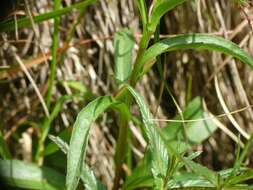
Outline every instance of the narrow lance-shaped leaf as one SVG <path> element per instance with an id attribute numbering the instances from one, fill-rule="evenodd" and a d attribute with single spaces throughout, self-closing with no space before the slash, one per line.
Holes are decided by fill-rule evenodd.
<path id="1" fill-rule="evenodd" d="M 86 189 L 87 190 L 106 190 L 106 188 L 96 177 L 93 171 L 84 163 L 82 168 L 81 175 L 81 179 L 83 182 Z M 69 150 L 69 148 L 68 144 L 59 137 L 55 137 L 57 136 L 50 135 L 49 138 L 61 149 L 63 153 L 67 154 Z"/>
<path id="2" fill-rule="evenodd" d="M 69 148 L 67 159 L 67 176 L 66 181 L 67 189 L 70 190 L 75 190 L 78 184 L 80 178 L 81 170 L 82 169 L 86 151 L 88 141 L 89 137 L 89 132 L 91 124 L 95 121 L 97 117 L 101 114 L 115 102 L 110 96 L 106 96 L 104 97 L 100 97 L 96 99 L 87 105 L 78 115 L 74 125 Z"/>
<path id="3" fill-rule="evenodd" d="M 131 32 L 127 29 L 123 29 L 123 30 L 118 31 L 115 36 L 114 44 L 115 52 L 115 78 L 120 82 L 126 82 L 131 74 L 132 68 L 132 56 L 133 48 L 135 43 L 134 38 Z"/>
<path id="4" fill-rule="evenodd" d="M 241 173 L 240 175 L 229 178 L 228 179 L 226 182 L 226 186 L 231 186 L 237 184 L 239 184 L 248 180 L 253 179 L 253 170 L 251 169 L 250 169 L 246 171 Z"/>
<path id="5" fill-rule="evenodd" d="M 69 149 L 69 147 L 67 143 L 59 137 L 57 136 L 52 135 L 48 135 L 50 140 L 54 142 L 60 149 L 64 154 L 67 154 Z"/>
<path id="6" fill-rule="evenodd" d="M 236 44 L 230 41 L 220 37 L 203 34 L 187 34 L 185 35 L 178 35 L 178 36 L 163 40 L 158 42 L 152 46 L 147 50 L 142 58 L 140 65 L 143 66 L 147 63 L 152 60 L 157 56 L 161 54 L 166 52 L 179 50 L 184 49 L 204 49 L 217 51 L 234 57 L 253 68 L 253 59 L 242 49 Z"/>
<path id="7" fill-rule="evenodd" d="M 127 87 L 128 89 L 134 97 L 140 108 L 141 113 L 144 125 L 145 125 L 145 131 L 147 135 L 149 142 L 150 149 L 152 157 L 152 173 L 155 179 L 155 185 L 159 185 L 161 179 L 164 179 L 167 173 L 167 171 L 169 164 L 169 157 L 167 149 L 165 144 L 159 133 L 158 129 L 155 124 L 151 113 L 142 96 L 137 93 L 132 87 L 128 86 Z"/>
<path id="8" fill-rule="evenodd" d="M 169 181 L 168 186 L 169 189 L 179 188 L 183 190 L 183 189 L 187 190 L 194 189 L 200 189 L 198 190 L 206 189 L 210 190 L 211 186 L 213 190 L 214 186 L 211 183 L 201 176 L 197 174 L 185 172 L 181 172 L 183 173 L 179 173 L 172 177 L 173 178 Z M 195 188 L 198 187 L 200 188 Z"/>
<path id="9" fill-rule="evenodd" d="M 143 28 L 145 28 L 148 21 L 147 7 L 146 4 L 145 0 L 135 0 L 135 1 L 137 4 L 141 17 L 142 20 Z"/>
<path id="10" fill-rule="evenodd" d="M 0 179 L 8 185 L 16 187 L 29 189 L 46 190 L 60 190 L 58 189 L 64 190 L 65 188 L 65 177 L 61 174 L 49 168 L 43 167 L 38 167 L 37 165 L 20 161 L 18 160 L 0 160 Z"/>
<path id="11" fill-rule="evenodd" d="M 48 143 L 43 152 L 43 155 L 46 156 L 50 155 L 58 151 L 59 150 L 59 146 L 57 146 L 57 142 L 56 144 L 54 140 L 53 140 L 51 135 L 48 135 L 48 136 L 53 142 Z M 67 127 L 69 128 L 66 128 L 59 133 L 58 138 L 60 138 L 67 142 L 71 141 L 70 140 L 71 135 L 72 131 L 72 127 Z"/>

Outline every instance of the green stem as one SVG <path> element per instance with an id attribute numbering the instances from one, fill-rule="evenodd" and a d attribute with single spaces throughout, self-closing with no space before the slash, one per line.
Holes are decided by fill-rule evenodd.
<path id="1" fill-rule="evenodd" d="M 50 67 L 50 73 L 48 90 L 46 102 L 49 112 L 50 110 L 51 102 L 52 98 L 54 83 L 55 83 L 57 64 L 57 52 L 59 44 L 59 33 L 60 17 L 55 17 L 54 20 L 54 27 L 53 38 L 52 55 L 52 61 Z M 61 5 L 61 0 L 56 0 L 54 4 L 54 9 L 55 11 L 60 9 Z"/>
<path id="2" fill-rule="evenodd" d="M 140 64 L 142 58 L 148 46 L 150 39 L 152 35 L 152 33 L 147 31 L 144 31 L 143 35 L 141 39 L 139 48 L 136 60 L 134 64 L 134 66 L 130 80 L 130 84 L 133 88 L 134 87 L 139 79 L 141 72 L 142 74 L 143 66 L 145 65 Z"/>
<path id="3" fill-rule="evenodd" d="M 127 141 L 128 131 L 128 119 L 125 118 L 123 114 L 121 114 L 120 117 L 119 134 L 117 142 L 116 152 L 115 159 L 115 163 L 116 165 L 114 183 L 113 190 L 118 190 L 120 185 L 119 183 L 121 178 L 122 172 L 122 165 L 124 162 L 124 161 L 126 154 Z"/>
<path id="4" fill-rule="evenodd" d="M 119 183 L 121 178 L 122 172 L 122 165 L 124 162 L 125 157 L 126 153 L 127 136 L 128 132 L 128 125 L 129 119 L 126 119 L 123 114 L 120 115 L 119 126 L 119 134 L 117 144 L 116 153 L 116 157 L 115 164 L 116 162 L 115 176 L 113 190 L 115 190 L 119 189 Z M 138 74 L 141 69 L 142 69 L 140 65 L 139 64 L 141 60 L 142 56 L 146 49 L 151 35 L 149 37 L 146 33 L 146 35 L 143 35 L 142 40 L 141 38 L 140 46 L 134 66 L 133 72 L 131 76 L 130 83 L 130 85 L 134 87 L 136 83 L 138 80 Z M 116 96 L 116 100 L 122 101 L 127 105 L 129 110 L 131 106 L 133 99 L 131 95 L 126 89 L 123 89 L 119 91 L 119 92 Z"/>
<path id="5" fill-rule="evenodd" d="M 116 162 L 115 176 L 113 190 L 115 190 L 119 189 L 120 181 L 122 174 L 122 165 L 124 161 L 126 154 L 126 146 L 127 142 L 128 126 L 129 118 L 125 118 L 124 114 L 120 114 L 119 127 L 119 134 L 117 144 L 116 153 L 116 157 L 115 164 Z M 146 38 L 142 38 L 141 43 L 140 49 L 139 49 L 137 57 L 134 68 L 133 73 L 130 80 L 130 84 L 134 87 L 137 81 L 138 81 L 138 77 L 137 75 L 141 68 L 139 65 L 142 56 L 145 51 L 148 44 L 149 38 L 145 37 Z M 133 101 L 133 99 L 131 95 L 126 89 L 122 89 L 116 96 L 116 99 L 122 101 L 127 105 L 129 110 Z"/>
<path id="6" fill-rule="evenodd" d="M 47 95 L 46 100 L 47 107 L 50 113 L 51 112 L 50 110 L 53 92 L 53 89 L 55 81 L 56 76 L 57 62 L 57 53 L 59 42 L 59 33 L 60 17 L 55 17 L 54 20 L 54 29 L 53 36 L 52 55 L 52 61 L 50 66 L 50 70 L 49 83 Z M 44 147 L 44 143 L 47 135 L 50 129 L 51 118 L 51 114 L 49 118 L 44 118 L 43 124 L 42 126 L 41 133 L 42 133 L 40 137 L 37 151 L 35 156 L 35 160 L 40 164 L 42 164 L 43 160 L 41 156 L 41 154 L 43 151 Z M 61 5 L 61 0 L 56 0 L 54 3 L 54 11 L 56 11 L 60 9 Z"/>
<path id="7" fill-rule="evenodd" d="M 120 115 L 119 124 L 119 134 L 117 144 L 116 153 L 116 157 L 115 164 L 116 162 L 115 176 L 113 190 L 115 190 L 119 189 L 120 181 L 122 174 L 122 165 L 123 165 L 126 154 L 126 148 L 128 133 L 128 123 L 130 118 L 126 118 L 123 114 Z M 153 33 L 148 31 L 147 23 L 142 27 L 144 28 L 143 35 L 140 42 L 139 48 L 132 73 L 129 82 L 132 87 L 136 87 L 135 86 L 143 69 L 143 65 L 140 64 L 143 56 L 148 46 L 150 40 Z M 119 91 L 117 95 L 115 96 L 117 100 L 124 102 L 128 107 L 129 111 L 133 100 L 133 99 L 131 95 L 127 89 L 125 88 L 124 88 Z M 145 9 L 146 6 L 144 1 L 142 0 L 139 7 L 139 8 L 143 9 L 141 10 L 143 15 L 142 16 L 143 20 L 146 22 L 148 21 L 147 13 Z"/>
<path id="8" fill-rule="evenodd" d="M 128 123 L 130 119 L 130 117 L 127 113 L 126 115 L 123 109 L 121 111 L 120 109 L 119 130 L 119 134 L 117 142 L 115 158 L 115 163 L 116 167 L 115 170 L 115 174 L 113 190 L 117 190 L 119 189 L 120 181 L 122 174 L 122 166 L 124 162 L 124 160 L 126 156 L 127 145 L 128 133 Z M 125 108 L 128 110 L 130 110 L 130 106 L 133 100 L 132 96 L 131 98 L 129 91 L 128 93 L 124 94 L 125 99 L 121 99 L 122 97 L 117 95 L 116 100 L 124 102 L 127 107 Z"/>
<path id="9" fill-rule="evenodd" d="M 49 132 L 50 128 L 51 120 L 50 118 L 44 118 L 43 124 L 42 127 L 42 133 L 39 140 L 38 145 L 38 146 L 35 156 L 35 160 L 40 166 L 43 162 L 42 155 L 44 148 L 44 144 L 46 137 Z"/>
<path id="10" fill-rule="evenodd" d="M 40 164 L 42 164 L 43 160 L 44 143 L 48 134 L 50 130 L 50 127 L 55 118 L 56 118 L 61 110 L 64 103 L 65 102 L 70 99 L 72 99 L 75 97 L 79 97 L 79 95 L 73 94 L 71 95 L 65 95 L 60 98 L 59 99 L 53 109 L 50 115 L 50 117 L 44 118 L 44 120 L 42 126 L 41 134 L 39 139 L 38 146 L 35 156 L 35 161 Z"/>

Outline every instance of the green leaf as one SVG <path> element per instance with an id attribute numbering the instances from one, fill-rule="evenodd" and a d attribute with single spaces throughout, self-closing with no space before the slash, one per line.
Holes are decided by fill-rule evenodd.
<path id="1" fill-rule="evenodd" d="M 187 34 L 183 35 L 178 35 L 178 36 L 163 40 L 156 43 L 147 50 L 143 56 L 141 61 L 140 64 L 140 68 L 143 69 L 143 66 L 150 61 L 154 59 L 159 55 L 166 52 L 174 51 L 184 49 L 204 49 L 217 51 L 225 54 L 230 55 L 238 59 L 244 63 L 249 65 L 252 69 L 253 67 L 253 61 L 251 57 L 236 44 L 230 41 L 220 37 L 210 35 L 202 34 Z M 142 72 L 143 71 L 139 71 L 138 73 Z"/>
<path id="2" fill-rule="evenodd" d="M 198 157 L 202 152 L 198 151 L 197 152 L 193 152 L 193 153 L 186 157 L 183 158 L 190 161 Z M 179 162 L 177 166 L 177 169 L 175 170 L 178 170 L 182 168 L 184 165 L 185 167 L 185 162 Z M 178 154 L 182 154 L 180 152 L 179 153 L 176 147 L 176 152 L 177 150 Z M 173 145 L 172 147 L 174 147 Z"/>
<path id="3" fill-rule="evenodd" d="M 18 160 L 0 160 L 0 177 L 6 184 L 11 186 L 29 189 L 48 190 L 54 190 L 65 189 L 65 177 L 61 174 L 49 168 L 43 167 L 38 167 L 37 165 L 20 161 Z"/>
<path id="4" fill-rule="evenodd" d="M 216 131 L 218 127 L 212 120 L 213 119 L 207 119 L 210 117 L 208 113 L 203 108 L 200 97 L 197 97 L 191 101 L 183 113 L 183 116 L 185 120 L 197 120 L 193 122 L 186 122 L 185 125 L 186 134 L 189 145 L 199 144 L 205 140 L 209 137 Z M 184 128 L 181 122 L 169 122 L 165 128 L 163 128 L 163 137 L 169 142 L 177 140 L 180 141 L 184 141 Z M 178 117 L 173 118 L 173 120 L 181 120 L 181 116 L 176 116 Z"/>
<path id="5" fill-rule="evenodd" d="M 227 179 L 231 177 L 235 177 L 234 176 L 244 172 L 247 171 L 247 168 L 239 167 L 237 171 L 233 170 L 235 169 L 233 168 L 226 169 L 219 171 L 219 175 L 224 179 Z"/>
<path id="6" fill-rule="evenodd" d="M 226 187 L 227 185 L 229 186 L 239 184 L 243 182 L 248 180 L 253 179 L 253 170 L 251 169 L 250 169 L 246 171 L 237 176 L 232 177 L 227 180 L 229 181 L 226 181 Z"/>
<path id="7" fill-rule="evenodd" d="M 186 166 L 187 166 L 193 171 L 197 174 L 204 177 L 207 180 L 212 184 L 217 187 L 219 183 L 218 180 L 218 174 L 215 172 L 197 163 L 196 163 L 193 161 L 183 158 L 183 162 L 185 162 Z"/>
<path id="8" fill-rule="evenodd" d="M 161 17 L 166 13 L 173 9 L 177 6 L 185 2 L 187 0 L 159 0 L 161 1 L 157 1 L 153 9 L 151 18 L 149 26 L 150 30 L 154 32 L 157 26 L 160 21 Z"/>
<path id="9" fill-rule="evenodd" d="M 104 97 L 100 97 L 96 99 L 87 105 L 78 115 L 74 125 L 73 130 L 71 137 L 68 155 L 67 158 L 67 172 L 66 185 L 68 190 L 75 190 L 78 184 L 86 152 L 86 149 L 89 137 L 89 132 L 91 124 L 95 121 L 100 114 L 101 114 L 108 108 L 116 102 L 110 96 L 106 96 Z"/>
<path id="10" fill-rule="evenodd" d="M 34 23 L 40 23 L 47 20 L 53 19 L 53 18 L 68 14 L 69 13 L 70 13 L 76 9 L 84 9 L 88 7 L 90 5 L 96 2 L 98 0 L 87 0 L 64 8 L 47 13 L 41 14 L 37 16 L 34 16 L 33 19 Z M 7 22 L 1 22 L 0 25 L 0 32 L 6 32 L 10 31 L 15 30 L 16 26 L 18 26 L 19 29 L 32 26 L 31 19 L 29 18 L 22 18 L 15 21 L 14 20 Z M 17 25 L 16 24 L 17 22 Z"/>
<path id="11" fill-rule="evenodd" d="M 132 54 L 135 42 L 134 38 L 131 32 L 127 29 L 122 29 L 116 33 L 114 42 L 115 54 L 115 78 L 120 82 L 126 82 L 131 74 L 132 68 Z"/>
<path id="12" fill-rule="evenodd" d="M 201 176 L 207 180 L 216 187 L 218 187 L 220 186 L 220 182 L 219 179 L 220 175 L 217 173 L 195 162 L 188 158 L 186 158 L 180 155 L 175 148 L 169 145 L 168 144 L 168 148 L 171 153 L 175 156 L 176 156 L 178 160 L 179 160 L 183 163 L 195 173 Z M 198 154 L 197 152 L 196 154 Z"/>
<path id="13" fill-rule="evenodd" d="M 54 142 L 60 149 L 64 154 L 68 154 L 67 153 L 69 149 L 69 148 L 68 144 L 59 137 L 53 135 L 49 135 L 50 140 Z"/>
<path id="14" fill-rule="evenodd" d="M 98 180 L 94 174 L 94 172 L 85 164 L 83 164 L 81 174 L 81 179 L 83 182 L 85 186 L 86 190 L 106 190 L 105 186 Z M 63 141 L 60 137 L 55 137 L 57 136 L 50 135 L 49 138 L 61 149 L 63 153 L 67 154 L 69 150 L 69 147 L 67 143 Z"/>
<path id="15" fill-rule="evenodd" d="M 47 156 L 52 154 L 58 151 L 59 150 L 59 146 L 57 146 L 57 144 L 49 135 L 49 138 L 54 142 L 50 142 L 46 147 L 43 153 L 44 156 Z M 73 127 L 70 127 L 66 128 L 62 131 L 61 132 L 58 137 L 59 138 L 63 139 L 64 141 L 69 142 L 71 136 L 72 128 Z"/>
<path id="16" fill-rule="evenodd" d="M 148 21 L 147 7 L 146 4 L 145 0 L 135 0 L 135 1 L 137 4 L 141 17 L 142 20 L 143 28 L 145 28 Z"/>
<path id="17" fill-rule="evenodd" d="M 175 188 L 192 187 L 206 187 L 204 188 L 211 187 L 215 187 L 211 183 L 201 176 L 197 174 L 193 173 L 183 172 L 184 173 L 180 173 L 173 176 L 171 180 L 170 180 L 168 184 L 168 188 Z"/>
<path id="18" fill-rule="evenodd" d="M 151 113 L 142 96 L 137 93 L 132 87 L 128 86 L 127 87 L 128 89 L 134 97 L 136 101 L 140 108 L 141 113 L 143 122 L 145 127 L 144 129 L 149 141 L 149 148 L 151 152 L 152 158 L 152 168 L 151 166 L 152 173 L 157 182 L 159 183 L 159 178 L 165 178 L 169 165 L 169 157 L 167 149 L 165 144 L 159 133 L 158 129 L 155 124 Z"/>
<path id="19" fill-rule="evenodd" d="M 140 161 L 138 165 L 134 170 L 131 176 L 129 176 L 123 186 L 123 190 L 130 190 L 138 188 L 151 187 L 152 187 L 154 181 L 152 175 L 150 171 L 151 165 L 152 160 L 150 151 L 147 151 L 145 154 L 144 158 Z M 174 181 L 169 183 L 168 184 L 169 187 L 175 186 L 175 183 L 177 183 L 177 187 L 179 187 L 178 185 L 181 178 L 179 180 L 178 174 L 172 176 L 172 179 L 174 179 Z M 194 152 L 194 153 L 184 159 L 191 160 L 199 156 L 200 154 L 200 152 Z M 180 162 L 177 168 L 177 170 L 178 170 L 184 166 L 186 164 L 181 162 Z M 196 180 L 195 179 L 197 178 L 192 179 L 192 178 L 188 180 Z M 202 181 L 202 178 L 203 177 L 199 176 L 201 179 Z M 189 184 L 189 181 L 186 183 L 188 184 Z M 177 147 L 175 146 L 171 145 L 174 147 Z M 207 183 L 210 184 L 210 182 Z M 186 184 L 184 185 L 187 186 Z"/>

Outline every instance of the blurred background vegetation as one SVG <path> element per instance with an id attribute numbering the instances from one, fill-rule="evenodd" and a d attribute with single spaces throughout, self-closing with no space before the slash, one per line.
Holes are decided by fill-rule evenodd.
<path id="1" fill-rule="evenodd" d="M 116 90 L 116 85 L 113 76 L 114 60 L 113 56 L 114 52 L 113 40 L 115 32 L 122 28 L 130 28 L 138 42 L 141 32 L 141 24 L 137 8 L 133 1 L 127 0 L 103 0 L 91 6 L 84 12 L 76 10 L 61 17 L 59 28 L 60 32 L 57 67 L 55 85 L 53 92 L 52 105 L 59 103 L 59 98 L 82 92 L 82 97 L 67 98 L 58 115 L 51 124 L 51 134 L 59 134 L 64 131 L 63 137 L 69 140 L 71 129 L 77 114 L 88 102 L 100 95 L 112 94 Z M 194 147 L 195 150 L 203 151 L 198 161 L 209 168 L 216 170 L 230 167 L 235 161 L 237 144 L 230 136 L 241 136 L 243 141 L 243 134 L 238 133 L 234 126 L 238 126 L 249 135 L 253 130 L 253 112 L 252 108 L 253 88 L 253 72 L 250 68 L 231 58 L 222 54 L 213 52 L 188 50 L 169 53 L 162 56 L 163 75 L 172 93 L 183 111 L 191 100 L 198 96 L 202 97 L 206 104 L 206 108 L 216 115 L 241 109 L 248 108 L 243 111 L 233 114 L 230 118 L 226 117 L 219 118 L 222 130 L 218 129 L 210 138 L 203 143 Z M 53 21 L 51 20 L 31 27 L 1 34 L 0 49 L 0 130 L 10 149 L 13 157 L 21 160 L 32 161 L 40 134 L 40 127 L 44 117 L 49 113 L 37 95 L 45 96 L 49 86 L 48 84 L 53 36 Z M 236 43 L 253 57 L 253 41 L 251 21 L 253 17 L 253 10 L 250 4 L 240 4 L 231 0 L 192 0 L 183 4 L 167 14 L 162 19 L 160 25 L 160 38 L 185 33 L 205 33 L 218 35 L 231 40 Z M 105 114 L 101 120 L 93 126 L 89 143 L 87 161 L 106 185 L 111 189 L 114 176 L 114 154 L 118 130 L 112 114 Z M 159 73 L 159 69 L 155 66 L 137 85 L 137 89 L 143 95 L 157 119 L 169 119 L 174 117 L 178 112 L 170 94 L 163 87 L 163 80 Z M 53 9 L 53 1 L 47 0 L 37 0 L 26 3 L 20 1 L 5 20 L 18 18 L 28 14 L 37 15 Z M 146 144 L 145 140 L 141 137 L 136 123 L 131 123 L 132 138 L 137 142 L 132 146 L 132 151 L 137 160 L 143 155 Z M 66 170 L 66 158 L 59 153 L 45 157 L 45 165 L 51 166 L 60 170 Z M 76 0 L 62 0 L 62 6 L 66 7 L 76 2 Z M 224 132 L 224 128 L 229 129 L 232 134 L 228 135 Z M 76 23 L 76 30 L 72 35 L 71 30 Z M 160 121 L 161 126 L 166 126 L 167 122 Z M 132 112 L 138 114 L 137 107 Z M 252 159 L 247 161 L 252 167 Z M 19 62 L 25 65 L 24 69 Z M 51 142 L 46 140 L 47 145 Z M 38 88 L 37 93 L 34 87 Z"/>

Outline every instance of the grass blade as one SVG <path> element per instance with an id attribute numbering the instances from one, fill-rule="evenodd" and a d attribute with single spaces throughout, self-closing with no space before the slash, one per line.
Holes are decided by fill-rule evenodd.
<path id="1" fill-rule="evenodd" d="M 123 30 L 118 31 L 115 36 L 114 44 L 115 52 L 115 77 L 118 81 L 122 83 L 127 81 L 129 78 L 131 74 L 132 68 L 132 55 L 133 49 L 135 42 L 134 38 L 131 32 L 127 29 L 123 29 Z"/>
<path id="2" fill-rule="evenodd" d="M 11 186 L 29 189 L 50 190 L 60 190 L 58 189 L 64 190 L 65 188 L 65 177 L 61 174 L 49 168 L 43 167 L 39 167 L 35 164 L 27 163 L 17 160 L 0 160 L 0 177 L 6 184 Z"/>
<path id="3" fill-rule="evenodd" d="M 53 18 L 68 14 L 69 13 L 76 9 L 83 9 L 92 4 L 96 2 L 98 0 L 87 0 L 64 8 L 62 8 L 58 10 L 47 13 L 41 14 L 37 16 L 33 17 L 34 23 L 40 23 L 47 20 L 53 19 Z M 17 25 L 19 29 L 27 27 L 30 27 L 32 24 L 30 20 L 30 18 L 21 18 L 16 21 L 12 21 L 0 23 L 0 32 L 7 32 L 15 30 L 15 22 L 17 22 Z"/>
<path id="4" fill-rule="evenodd" d="M 104 97 L 100 97 L 96 99 L 87 105 L 78 115 L 73 128 L 72 137 L 71 135 L 69 150 L 67 158 L 67 175 L 66 182 L 67 188 L 68 190 L 72 190 L 76 189 L 80 177 L 81 171 L 83 164 L 87 145 L 89 136 L 89 132 L 91 124 L 95 121 L 97 117 L 101 114 L 115 102 L 110 96 L 106 96 Z"/>

